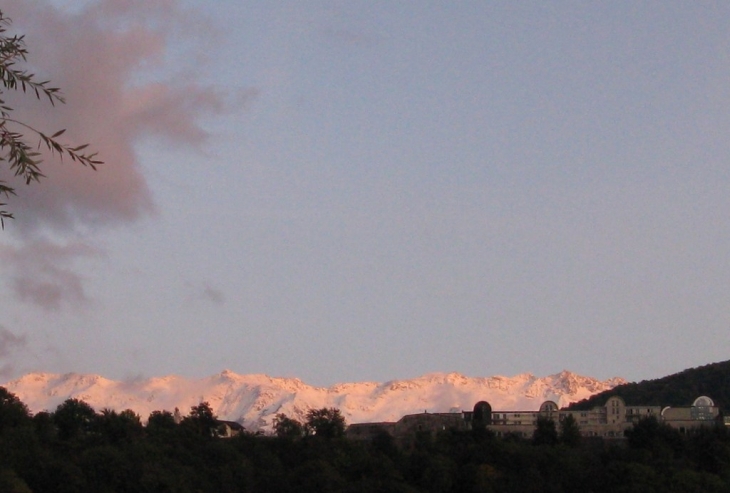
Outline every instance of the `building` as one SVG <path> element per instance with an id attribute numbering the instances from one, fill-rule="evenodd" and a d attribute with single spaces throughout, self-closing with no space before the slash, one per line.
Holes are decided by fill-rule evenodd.
<path id="1" fill-rule="evenodd" d="M 239 423 L 234 421 L 216 420 L 216 428 L 212 430 L 212 435 L 222 438 L 230 438 L 236 436 L 245 432 L 245 428 Z"/>
<path id="2" fill-rule="evenodd" d="M 365 423 L 351 424 L 346 428 L 346 438 L 361 440 L 371 440 L 380 435 L 387 434 L 394 438 L 397 444 L 401 446 L 407 446 L 420 434 L 432 434 L 450 429 L 465 430 L 469 429 L 469 424 L 464 418 L 464 412 L 438 413 L 423 413 L 406 415 L 396 422 Z"/>
<path id="3" fill-rule="evenodd" d="M 494 411 L 488 402 L 481 401 L 475 405 L 473 410 L 447 413 L 423 413 L 406 415 L 396 422 L 350 424 L 346 431 L 346 437 L 354 439 L 371 439 L 380 434 L 387 434 L 395 438 L 397 443 L 404 444 L 420 432 L 433 433 L 449 429 L 466 430 L 479 426 L 490 430 L 498 436 L 517 436 L 525 438 L 532 438 L 539 418 L 553 420 L 557 425 L 569 416 L 573 416 L 582 436 L 612 439 L 623 438 L 626 431 L 643 418 L 653 417 L 686 434 L 694 429 L 716 423 L 720 415 L 719 409 L 709 397 L 703 396 L 696 399 L 691 406 L 684 407 L 638 406 L 627 406 L 620 396 L 611 396 L 603 406 L 597 406 L 590 410 L 561 410 L 554 401 L 545 401 L 537 411 Z M 730 426 L 730 420 L 724 420 L 725 424 Z"/>
<path id="4" fill-rule="evenodd" d="M 665 407 L 661 412 L 661 420 L 666 423 L 684 433 L 700 426 L 715 423 L 720 415 L 719 409 L 709 397 L 701 396 L 696 399 L 690 407 Z M 722 422 L 727 426 L 730 424 L 726 417 Z"/>

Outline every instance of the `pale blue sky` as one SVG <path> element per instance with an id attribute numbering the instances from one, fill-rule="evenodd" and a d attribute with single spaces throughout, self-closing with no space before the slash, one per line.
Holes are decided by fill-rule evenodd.
<path id="1" fill-rule="evenodd" d="M 166 139 L 129 131 L 136 153 L 130 165 L 145 181 L 153 207 L 137 198 L 138 213 L 124 215 L 98 197 L 73 210 L 75 224 L 51 218 L 25 230 L 19 201 L 15 220 L 0 238 L 17 252 L 35 239 L 82 249 L 61 259 L 66 277 L 79 283 L 81 295 L 61 295 L 57 303 L 22 296 L 19 282 L 28 266 L 15 255 L 16 268 L 0 267 L 0 325 L 13 350 L 0 349 L 6 379 L 29 371 L 92 372 L 114 378 L 171 374 L 202 377 L 222 370 L 298 377 L 315 385 L 412 377 L 429 372 L 457 371 L 472 376 L 531 372 L 542 376 L 565 369 L 596 377 L 655 378 L 693 366 L 728 359 L 730 253 L 730 32 L 730 4 L 720 2 L 647 1 L 583 2 L 208 1 L 159 2 L 175 16 L 145 13 L 142 2 L 58 0 L 62 15 L 88 15 L 95 5 L 109 8 L 92 19 L 110 32 L 147 21 L 150 32 L 164 29 L 169 37 L 156 58 L 124 66 L 127 84 L 195 85 L 195 93 L 182 92 L 187 113 L 159 121 L 172 127 L 184 115 L 209 133 L 208 140 L 186 145 L 183 130 Z M 198 113 L 196 99 L 208 93 L 226 107 Z M 13 1 L 2 1 L 1 6 L 20 29 L 30 21 L 13 12 Z M 50 266 L 36 277 L 65 286 Z M 110 156 L 102 128 L 95 142 L 102 156 Z M 143 130 L 147 113 L 141 110 L 134 124 Z M 97 205 L 110 209 L 102 219 L 93 215 Z M 38 48 L 29 32 L 30 58 Z M 121 4 L 126 16 L 121 22 L 114 13 Z"/>

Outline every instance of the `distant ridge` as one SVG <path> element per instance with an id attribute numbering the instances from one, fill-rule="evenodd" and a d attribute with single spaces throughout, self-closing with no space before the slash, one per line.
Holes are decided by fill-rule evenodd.
<path id="1" fill-rule="evenodd" d="M 66 399 L 75 398 L 85 401 L 98 411 L 104 408 L 117 410 L 132 409 L 145 420 L 153 410 L 173 410 L 177 407 L 184 414 L 201 401 L 208 401 L 220 418 L 241 423 L 249 430 L 270 430 L 275 414 L 282 413 L 302 421 L 309 408 L 335 407 L 341 410 L 348 423 L 376 421 L 395 421 L 404 415 L 423 412 L 443 412 L 469 410 L 480 400 L 488 400 L 495 410 L 537 410 L 543 401 L 552 400 L 562 406 L 625 383 L 620 377 L 602 381 L 565 371 L 545 377 L 536 377 L 529 373 L 513 376 L 467 377 L 457 373 L 434 373 L 407 380 L 394 380 L 383 383 L 367 382 L 337 384 L 328 388 L 313 387 L 296 378 L 275 378 L 260 374 L 242 375 L 227 370 L 203 379 L 188 379 L 177 376 L 158 377 L 128 381 L 114 381 L 98 375 L 32 373 L 3 385 L 19 397 L 34 413 L 44 410 L 52 411 Z"/>
<path id="2" fill-rule="evenodd" d="M 610 397 L 616 395 L 621 396 L 628 405 L 637 405 L 686 406 L 691 404 L 695 398 L 704 395 L 711 397 L 716 405 L 722 409 L 730 409 L 730 361 L 724 361 L 689 369 L 661 378 L 642 381 L 638 383 L 625 383 L 599 393 L 571 405 L 571 409 L 588 409 L 602 404 Z"/>

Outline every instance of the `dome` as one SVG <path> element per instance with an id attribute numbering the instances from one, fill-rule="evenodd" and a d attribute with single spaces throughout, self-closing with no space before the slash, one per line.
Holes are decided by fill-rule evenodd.
<path id="1" fill-rule="evenodd" d="M 694 407 L 714 407 L 714 403 L 712 399 L 706 396 L 701 396 L 696 399 L 695 400 L 692 405 Z"/>

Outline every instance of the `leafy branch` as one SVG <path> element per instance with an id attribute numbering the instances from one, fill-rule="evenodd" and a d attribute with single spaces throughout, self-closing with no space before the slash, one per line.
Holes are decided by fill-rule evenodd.
<path id="1" fill-rule="evenodd" d="M 16 68 L 16 63 L 25 62 L 28 53 L 23 35 L 7 36 L 7 29 L 11 22 L 0 10 L 0 162 L 8 163 L 8 168 L 16 177 L 20 177 L 27 185 L 44 177 L 40 167 L 42 163 L 41 150 L 45 147 L 51 154 L 62 159 L 65 155 L 73 161 L 94 169 L 103 162 L 97 159 L 97 153 L 90 153 L 86 151 L 88 144 L 73 146 L 61 143 L 57 139 L 65 133 L 65 128 L 49 135 L 25 123 L 11 117 L 14 108 L 7 105 L 2 94 L 9 90 L 20 91 L 33 94 L 39 100 L 47 98 L 53 107 L 57 103 L 66 103 L 58 88 L 50 86 L 50 81 L 37 81 L 35 74 Z M 16 195 L 15 189 L 0 179 L 0 196 Z M 0 202 L 0 228 L 4 229 L 4 220 L 13 218 L 12 214 L 3 208 L 8 204 Z M 28 131 L 38 137 L 38 143 L 34 148 L 29 144 L 25 135 L 18 131 L 18 127 Z"/>

